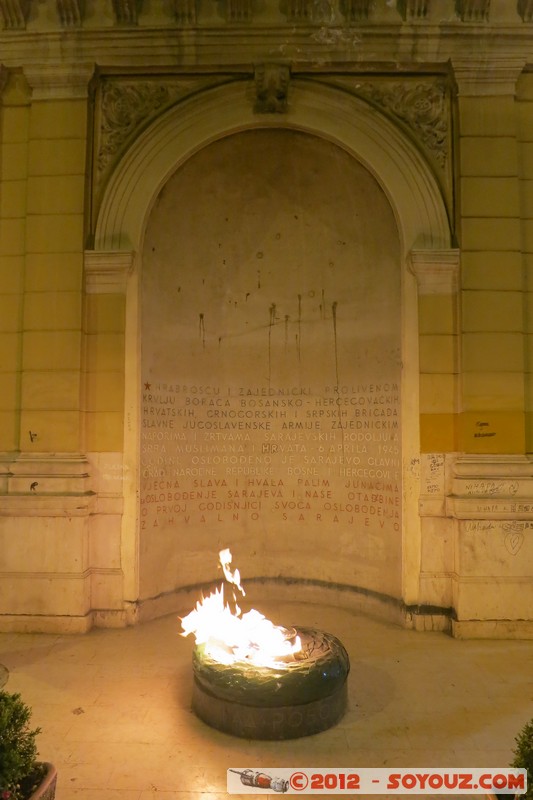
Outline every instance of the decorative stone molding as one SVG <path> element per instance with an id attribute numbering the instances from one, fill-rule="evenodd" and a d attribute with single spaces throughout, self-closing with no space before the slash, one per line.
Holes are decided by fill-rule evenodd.
<path id="1" fill-rule="evenodd" d="M 176 20 L 180 25 L 192 25 L 197 23 L 197 0 L 174 0 L 174 12 Z"/>
<path id="2" fill-rule="evenodd" d="M 226 20 L 231 23 L 250 22 L 253 16 L 253 0 L 226 0 Z"/>
<path id="3" fill-rule="evenodd" d="M 145 81 L 141 82 L 120 82 L 106 81 L 101 85 L 99 146 L 97 156 L 97 172 L 102 173 L 132 132 L 136 130 L 142 122 L 153 117 L 159 111 L 166 106 L 170 105 L 178 92 L 172 92 L 168 85 Z"/>
<path id="4" fill-rule="evenodd" d="M 125 294 L 128 276 L 133 270 L 135 253 L 131 252 L 117 251 L 85 251 L 84 257 L 85 291 L 89 294 Z"/>
<path id="5" fill-rule="evenodd" d="M 429 0 L 398 0 L 397 4 L 397 8 L 404 21 L 422 20 L 426 18 L 429 10 Z"/>
<path id="6" fill-rule="evenodd" d="M 286 13 L 287 21 L 292 22 L 311 22 L 313 15 L 313 5 L 312 0 L 287 0 Z"/>
<path id="7" fill-rule="evenodd" d="M 160 114 L 180 99 L 201 88 L 221 83 L 228 79 L 223 76 L 182 76 L 166 80 L 106 78 L 100 81 L 96 91 L 95 150 L 95 167 L 94 184 L 99 186 L 128 141 L 132 140 Z"/>
<path id="8" fill-rule="evenodd" d="M 380 175 L 396 213 L 404 247 L 408 251 L 418 242 L 418 248 L 440 249 L 448 247 L 450 239 L 449 219 L 441 189 L 427 161 L 405 133 L 385 117 L 377 124 L 375 111 L 359 97 L 328 84 L 291 78 L 291 124 L 338 142 L 362 161 L 375 175 Z M 200 102 L 197 94 L 159 115 L 150 127 L 133 138 L 126 158 L 121 159 L 107 182 L 94 218 L 94 242 L 97 250 L 136 249 L 141 245 L 146 215 L 158 192 L 175 168 L 194 152 L 191 142 L 195 142 L 195 149 L 221 136 L 257 124 L 249 97 L 243 89 L 243 81 L 226 82 L 205 92 L 205 102 Z M 154 142 L 158 143 L 157 158 L 154 152 Z"/>
<path id="9" fill-rule="evenodd" d="M 431 84 L 421 83 L 391 83 L 387 85 L 365 85 L 362 92 L 372 101 L 408 125 L 424 145 L 434 156 L 439 165 L 444 168 L 447 163 L 450 132 L 447 103 L 449 98 L 446 83 L 437 81 Z"/>
<path id="10" fill-rule="evenodd" d="M 462 22 L 483 22 L 489 20 L 490 4 L 490 0 L 456 0 L 456 11 Z"/>
<path id="11" fill-rule="evenodd" d="M 138 21 L 138 15 L 143 0 L 113 0 L 113 11 L 115 16 L 115 20 L 118 25 L 137 25 Z"/>
<path id="12" fill-rule="evenodd" d="M 391 81 L 378 79 L 373 81 L 344 76 L 333 76 L 328 78 L 328 82 L 340 85 L 360 96 L 395 120 L 406 126 L 431 157 L 440 169 L 445 170 L 451 160 L 451 128 L 450 117 L 451 87 L 446 79 L 438 78 L 424 81 L 420 80 Z"/>
<path id="13" fill-rule="evenodd" d="M 374 7 L 372 0 L 341 0 L 341 11 L 348 22 L 352 22 L 364 20 L 369 18 Z"/>
<path id="14" fill-rule="evenodd" d="M 518 5 L 518 12 L 523 22 L 533 22 L 533 0 L 519 0 Z"/>
<path id="15" fill-rule="evenodd" d="M 29 0 L 0 0 L 0 11 L 3 22 L 3 27 L 8 30 L 21 30 L 25 29 L 29 13 L 30 4 Z"/>
<path id="16" fill-rule="evenodd" d="M 277 64 L 263 64 L 256 66 L 255 75 L 256 97 L 254 108 L 254 112 L 262 114 L 267 113 L 283 113 L 287 111 L 287 107 L 288 91 L 290 79 L 290 70 L 288 66 Z"/>
<path id="17" fill-rule="evenodd" d="M 0 457 L 0 495 L 6 494 L 8 490 L 8 485 L 9 479 L 12 474 L 10 470 L 10 465 L 11 459 L 8 454 L 2 454 Z"/>
<path id="18" fill-rule="evenodd" d="M 497 456 L 463 455 L 457 459 L 453 471 L 452 492 L 446 499 L 446 515 L 465 520 L 533 520 L 533 462 L 527 456 L 517 455 Z M 509 525 L 509 532 L 519 533 L 522 526 L 514 522 Z M 485 530 L 486 526 L 480 525 L 480 530 Z"/>
<path id="19" fill-rule="evenodd" d="M 32 90 L 32 98 L 38 100 L 62 98 L 87 98 L 89 90 L 89 84 L 94 72 L 94 64 L 81 62 L 74 65 L 62 64 L 43 64 L 26 67 L 24 71 L 26 78 Z"/>
<path id="20" fill-rule="evenodd" d="M 410 271 L 415 275 L 418 285 L 419 294 L 423 295 L 440 294 L 451 294 L 458 291 L 459 277 L 460 251 L 456 249 L 448 250 L 411 250 L 408 262 Z"/>
<path id="21" fill-rule="evenodd" d="M 73 27 L 78 27 L 82 24 L 84 12 L 84 0 L 57 0 L 57 10 L 62 27 L 66 28 Z"/>
<path id="22" fill-rule="evenodd" d="M 526 57 L 521 58 L 483 59 L 453 59 L 453 67 L 459 95 L 464 96 L 493 95 L 515 95 L 517 82 L 526 64 Z"/>
<path id="23" fill-rule="evenodd" d="M 88 461 L 83 454 L 41 454 L 37 455 L 22 453 L 3 465 L 9 471 L 4 473 L 4 481 L 7 473 L 6 496 L 3 496 L 1 505 L 7 515 L 11 513 L 6 504 L 8 497 L 12 507 L 24 498 L 33 500 L 32 506 L 35 510 L 39 506 L 38 499 L 54 496 L 56 503 L 44 507 L 49 508 L 64 504 L 66 495 L 66 502 L 75 495 L 79 503 L 79 495 L 92 497 L 91 484 Z"/>

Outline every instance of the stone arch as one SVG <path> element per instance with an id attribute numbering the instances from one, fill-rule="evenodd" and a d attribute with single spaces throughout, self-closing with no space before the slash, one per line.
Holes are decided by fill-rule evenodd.
<path id="1" fill-rule="evenodd" d="M 165 112 L 136 140 L 117 165 L 105 190 L 96 221 L 94 250 L 115 258 L 126 251 L 138 254 L 133 263 L 139 267 L 146 225 L 159 192 L 174 172 L 195 153 L 220 138 L 252 128 L 290 128 L 323 138 L 341 147 L 364 166 L 377 180 L 389 201 L 395 217 L 400 239 L 403 275 L 402 286 L 402 435 L 404 496 L 402 565 L 403 583 L 401 602 L 406 606 L 416 606 L 419 601 L 421 542 L 420 518 L 418 512 L 418 474 L 404 465 L 419 463 L 419 415 L 417 287 L 413 272 L 407 268 L 412 251 L 436 252 L 438 258 L 450 248 L 451 233 L 445 204 L 437 181 L 424 157 L 415 146 L 393 123 L 362 100 L 342 90 L 311 81 L 298 79 L 291 82 L 289 110 L 283 114 L 254 114 L 250 81 L 236 81 L 201 92 Z M 124 488 L 124 512 L 122 524 L 122 561 L 125 577 L 125 600 L 133 603 L 136 617 L 145 618 L 175 610 L 177 602 L 170 597 L 139 599 L 138 463 L 139 397 L 139 268 L 131 270 L 127 289 L 125 427 L 124 459 L 129 479 Z M 392 599 L 396 615 L 398 598 L 374 598 L 367 596 L 369 607 L 381 606 L 387 613 Z"/>
<path id="2" fill-rule="evenodd" d="M 329 139 L 344 148 L 355 157 L 375 176 L 387 195 L 396 216 L 404 253 L 414 249 L 444 249 L 450 246 L 450 231 L 445 205 L 437 182 L 424 158 L 407 138 L 386 118 L 363 101 L 344 91 L 303 80 L 291 82 L 289 108 L 286 114 L 254 114 L 248 83 L 238 81 L 200 93 L 174 107 L 155 121 L 135 142 L 114 171 L 105 192 L 98 216 L 95 237 L 95 250 L 140 250 L 146 221 L 152 204 L 160 189 L 174 170 L 197 150 L 220 137 L 251 127 L 291 127 Z"/>

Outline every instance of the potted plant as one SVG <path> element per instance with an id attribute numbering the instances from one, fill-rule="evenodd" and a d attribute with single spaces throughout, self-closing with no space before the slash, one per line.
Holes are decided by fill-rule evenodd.
<path id="1" fill-rule="evenodd" d="M 526 770 L 527 784 L 526 792 L 514 795 L 507 793 L 491 793 L 487 794 L 488 800 L 521 800 L 533 800 L 533 719 L 526 723 L 515 739 L 516 746 L 513 751 L 514 757 L 509 766 Z"/>
<path id="2" fill-rule="evenodd" d="M 53 765 L 38 760 L 37 755 L 36 737 L 40 732 L 40 728 L 31 729 L 29 722 L 31 717 L 31 708 L 22 701 L 20 694 L 0 691 L 0 800 L 54 800 L 57 774 Z"/>
<path id="3" fill-rule="evenodd" d="M 513 750 L 514 758 L 511 764 L 512 767 L 525 769 L 527 774 L 527 788 L 525 793 L 519 796 L 522 798 L 527 798 L 527 800 L 533 800 L 533 718 L 526 723 L 515 739 L 516 745 L 515 749 Z"/>

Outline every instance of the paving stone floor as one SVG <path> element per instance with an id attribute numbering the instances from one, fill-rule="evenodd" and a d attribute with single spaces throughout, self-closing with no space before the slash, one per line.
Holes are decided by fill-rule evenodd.
<path id="1" fill-rule="evenodd" d="M 85 635 L 0 634 L 0 660 L 10 671 L 6 690 L 20 692 L 33 709 L 33 722 L 43 729 L 39 739 L 40 756 L 58 767 L 57 800 L 221 800 L 226 797 L 226 768 L 247 765 L 251 768 L 300 767 L 506 767 L 511 759 L 515 736 L 524 723 L 533 717 L 533 641 L 455 640 L 443 633 L 411 631 L 343 609 L 294 602 L 260 607 L 275 623 L 317 627 L 339 636 L 350 655 L 349 710 L 339 725 L 318 735 L 279 743 L 240 739 L 213 730 L 197 719 L 189 709 L 192 689 L 191 658 L 193 640 L 179 636 L 180 624 L 175 614 L 123 630 L 96 629 Z M 281 794 L 263 794 L 268 800 Z"/>

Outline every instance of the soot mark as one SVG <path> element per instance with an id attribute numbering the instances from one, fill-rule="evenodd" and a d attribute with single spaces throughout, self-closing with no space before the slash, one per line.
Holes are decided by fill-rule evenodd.
<path id="1" fill-rule="evenodd" d="M 268 382 L 270 387 L 271 377 L 271 336 L 272 328 L 275 324 L 276 316 L 276 307 L 275 303 L 272 303 L 269 309 L 269 317 L 268 340 Z"/>
<path id="2" fill-rule="evenodd" d="M 337 327 L 337 303 L 336 301 L 332 303 L 332 318 L 333 326 L 334 342 L 335 364 L 336 385 L 339 386 L 338 352 Z"/>
<path id="3" fill-rule="evenodd" d="M 298 294 L 298 331 L 296 339 L 297 341 L 297 348 L 298 360 L 301 361 L 301 332 L 302 310 L 302 298 L 301 294 Z"/>
<path id="4" fill-rule="evenodd" d="M 322 298 L 321 303 L 319 307 L 320 311 L 320 315 L 321 319 L 325 319 L 326 315 L 325 302 L 325 291 L 323 288 L 321 291 L 321 296 Z"/>
<path id="5" fill-rule="evenodd" d="M 338 346 L 337 327 L 337 303 L 335 300 L 332 304 L 332 320 L 333 324 L 334 346 L 335 371 L 336 383 L 337 388 L 340 384 L 339 377 Z M 341 435 L 342 445 L 344 449 L 344 429 L 341 424 Z M 341 415 L 341 406 L 338 406 L 339 414 L 339 419 Z"/>

